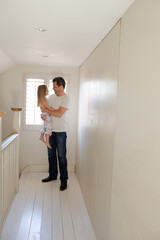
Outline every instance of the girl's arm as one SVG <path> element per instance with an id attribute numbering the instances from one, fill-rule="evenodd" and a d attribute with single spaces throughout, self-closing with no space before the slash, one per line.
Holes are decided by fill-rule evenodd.
<path id="1" fill-rule="evenodd" d="M 48 105 L 47 100 L 44 104 L 43 102 L 43 106 L 41 106 L 41 110 L 43 114 L 43 112 L 47 112 L 47 113 L 56 117 L 61 117 L 67 109 L 63 107 L 61 107 L 58 109 L 50 108 Z"/>
<path id="2" fill-rule="evenodd" d="M 43 104 L 45 108 L 45 109 L 49 110 L 53 110 L 53 108 L 50 108 L 48 105 L 48 104 L 47 100 L 43 102 Z"/>

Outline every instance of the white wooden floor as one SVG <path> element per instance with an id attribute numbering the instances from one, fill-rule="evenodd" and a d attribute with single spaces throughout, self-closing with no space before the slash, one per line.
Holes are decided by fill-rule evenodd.
<path id="1" fill-rule="evenodd" d="M 71 173 L 69 177 L 68 186 L 67 190 L 63 191 L 59 191 L 60 180 L 58 180 L 47 183 L 42 183 L 41 179 L 49 176 L 45 173 L 24 173 L 20 179 L 20 188 L 18 193 L 16 196 L 9 212 L 2 230 L 0 240 L 96 240 L 95 234 L 89 218 L 83 198 L 80 189 L 77 179 L 74 173 Z"/>

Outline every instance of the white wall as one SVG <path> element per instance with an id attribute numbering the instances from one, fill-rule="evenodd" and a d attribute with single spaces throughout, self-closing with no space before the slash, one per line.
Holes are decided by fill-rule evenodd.
<path id="1" fill-rule="evenodd" d="M 0 110 L 7 112 L 3 119 L 3 139 L 11 133 L 12 129 L 12 111 L 9 109 L 12 107 L 20 107 L 24 108 L 24 73 L 54 73 L 65 74 L 70 77 L 70 89 L 71 107 L 69 115 L 69 129 L 67 143 L 68 147 L 68 151 L 67 155 L 68 159 L 69 169 L 73 169 L 75 164 L 76 139 L 77 119 L 77 111 L 78 91 L 79 69 L 77 68 L 59 67 L 31 66 L 20 65 L 16 65 L 6 71 L 0 75 Z M 31 170 L 39 170 L 44 169 L 48 170 L 48 166 L 47 153 L 46 147 L 39 139 L 40 131 L 29 131 L 24 129 L 23 124 L 23 119 L 22 117 L 21 133 L 20 161 L 20 168 L 21 170 L 27 166 L 32 164 Z M 22 109 L 22 116 L 24 113 Z"/>
<path id="2" fill-rule="evenodd" d="M 118 69 L 119 45 L 120 22 L 118 23 L 111 33 L 109 33 L 107 37 L 80 68 L 80 90 L 79 113 L 78 144 L 78 151 L 77 156 L 76 171 L 92 222 L 97 235 L 98 239 L 103 240 L 107 239 L 109 231 L 110 208 L 111 200 L 112 168 L 114 153 L 115 118 L 116 108 L 117 85 Z"/>
<path id="3" fill-rule="evenodd" d="M 78 147 L 77 154 L 77 174 L 82 190 L 97 236 L 98 240 L 160 240 L 160 228 L 159 224 L 160 214 L 159 206 L 160 200 L 160 94 L 160 69 L 159 65 L 160 47 L 160 0 L 136 0 L 122 18 L 121 24 L 120 45 L 120 54 L 117 95 L 116 118 L 116 128 L 114 123 L 115 115 L 115 104 L 116 92 L 111 92 L 108 98 L 110 88 L 117 78 L 117 64 L 116 66 L 119 24 L 113 29 L 82 66 L 80 70 L 79 125 Z"/>
<path id="4" fill-rule="evenodd" d="M 112 205 L 111 216 L 111 231 L 110 240 L 156 240 L 160 239 L 160 227 L 159 223 L 160 217 L 160 127 L 160 61 L 160 0 L 136 0 L 127 12 L 122 19 L 121 43 L 120 54 L 120 70 L 118 87 L 117 110 L 117 121 L 115 148 L 115 153 L 113 173 Z"/>
<path id="5" fill-rule="evenodd" d="M 0 73 L 1 73 L 6 70 L 10 67 L 14 65 L 14 63 L 0 48 Z"/>

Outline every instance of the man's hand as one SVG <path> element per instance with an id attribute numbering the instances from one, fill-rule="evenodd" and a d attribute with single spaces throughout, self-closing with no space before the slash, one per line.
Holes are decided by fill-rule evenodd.
<path id="1" fill-rule="evenodd" d="M 53 110 L 46 110 L 44 111 L 51 115 L 55 117 L 59 117 L 58 118 L 62 117 L 62 116 L 65 112 L 67 110 L 64 106 L 63 108 L 61 105 L 59 109 L 50 108 Z"/>

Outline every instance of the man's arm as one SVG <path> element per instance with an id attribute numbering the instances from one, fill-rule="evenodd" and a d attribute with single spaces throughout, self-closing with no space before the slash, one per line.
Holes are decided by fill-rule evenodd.
<path id="1" fill-rule="evenodd" d="M 62 117 L 62 116 L 66 111 L 68 109 L 61 106 L 59 109 L 52 109 L 51 107 L 51 110 L 49 110 L 43 107 L 41 107 L 41 111 L 43 112 L 47 112 L 47 113 L 56 117 L 60 117 L 58 118 Z"/>

